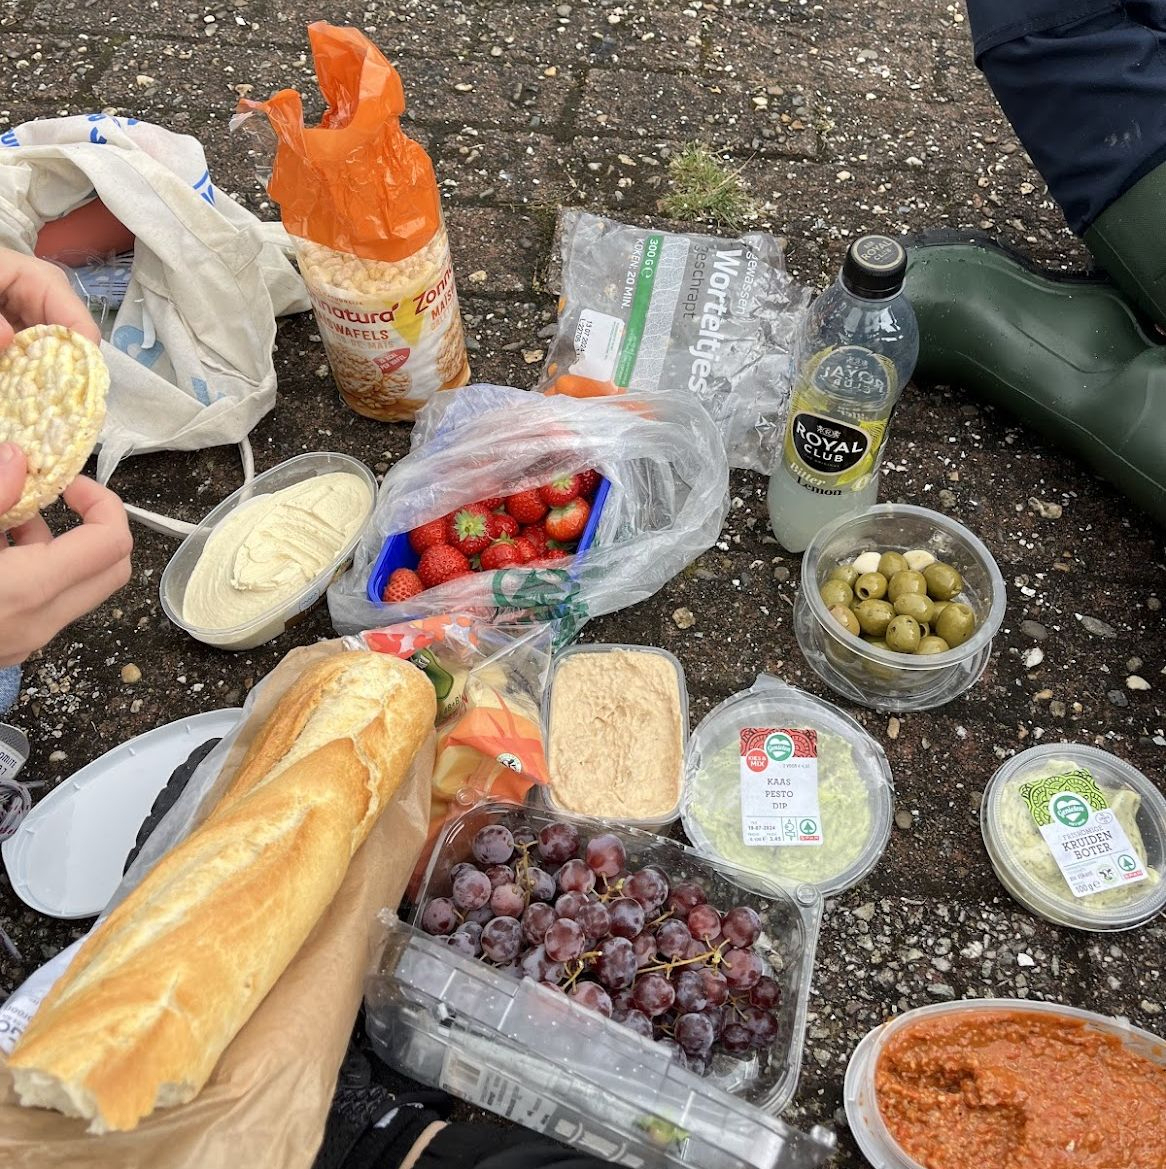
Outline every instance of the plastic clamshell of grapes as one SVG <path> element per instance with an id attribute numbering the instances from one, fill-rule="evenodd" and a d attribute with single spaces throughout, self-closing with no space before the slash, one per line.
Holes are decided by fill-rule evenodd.
<path id="1" fill-rule="evenodd" d="M 821 913 L 821 897 L 812 886 L 774 883 L 767 897 L 755 891 L 756 877 L 709 860 L 683 844 L 612 823 L 503 804 L 480 804 L 447 828 L 435 849 L 418 899 L 410 945 L 425 949 L 434 970 L 433 1012 L 469 1012 L 475 1033 L 490 1039 L 494 1067 L 504 1051 L 516 1058 L 545 1062 L 583 1080 L 590 1105 L 610 1123 L 613 1068 L 638 1078 L 645 1093 L 667 1068 L 666 1080 L 768 1115 L 770 1124 L 793 1095 L 800 1068 L 807 996 Z M 484 881 L 472 874 L 500 868 L 514 879 L 494 885 L 483 910 Z M 477 938 L 461 937 L 463 919 L 481 927 Z M 560 1082 L 548 1072 L 538 1083 Z M 492 905 L 500 912 L 481 920 Z"/>

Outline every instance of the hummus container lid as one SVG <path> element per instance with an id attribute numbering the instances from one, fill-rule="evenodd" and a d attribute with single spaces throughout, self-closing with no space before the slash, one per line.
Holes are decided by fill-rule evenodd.
<path id="1" fill-rule="evenodd" d="M 564 661 L 575 654 L 606 653 L 617 651 L 652 654 L 668 660 L 675 669 L 678 684 L 681 743 L 682 758 L 689 742 L 689 698 L 683 667 L 678 658 L 667 650 L 653 646 L 619 643 L 588 643 L 569 647 L 555 656 L 549 681 L 544 690 L 542 708 L 542 723 L 549 773 L 551 735 L 551 699 L 557 673 Z M 679 815 L 683 788 L 683 780 L 681 774 L 677 779 L 676 801 L 658 815 L 639 818 L 620 816 L 609 816 L 624 825 L 650 831 L 661 831 L 675 822 Z M 539 788 L 544 805 L 551 810 L 569 815 L 581 815 L 561 806 L 554 798 L 553 778 Z"/>
<path id="2" fill-rule="evenodd" d="M 930 1005 L 905 1012 L 870 1031 L 855 1048 L 847 1067 L 844 1083 L 844 1106 L 850 1130 L 863 1156 L 874 1169 L 925 1169 L 922 1165 L 907 1153 L 892 1136 L 881 1116 L 875 1088 L 875 1077 L 879 1059 L 887 1043 L 899 1032 L 912 1024 L 945 1016 L 1004 1011 L 1017 1014 L 1052 1015 L 1079 1021 L 1090 1029 L 1116 1038 L 1137 1055 L 1166 1066 L 1166 1045 L 1158 1036 L 1122 1021 L 1089 1011 L 1057 1004 L 1024 999 L 979 999 Z"/>
<path id="3" fill-rule="evenodd" d="M 170 621 L 198 640 L 215 647 L 235 651 L 249 650 L 277 637 L 309 611 L 320 600 L 335 577 L 347 566 L 376 503 L 377 479 L 364 463 L 347 455 L 330 452 L 309 452 L 292 458 L 256 476 L 213 509 L 177 549 L 164 570 L 159 587 L 161 605 Z M 260 495 L 271 494 L 312 478 L 340 471 L 359 478 L 370 490 L 367 511 L 346 543 L 313 580 L 284 600 L 254 618 L 230 628 L 206 628 L 189 624 L 183 617 L 183 602 L 188 581 L 212 531 L 231 514 Z"/>
<path id="4" fill-rule="evenodd" d="M 1134 928 L 1156 917 L 1166 904 L 1166 800 L 1151 781 L 1131 765 L 1105 751 L 1078 743 L 1041 744 L 1016 755 L 998 768 L 985 790 L 981 810 L 981 828 L 985 846 L 1000 881 L 1012 896 L 1034 914 L 1059 925 L 1090 931 L 1112 931 Z M 1063 776 L 1061 783 L 1040 782 Z"/>
<path id="5" fill-rule="evenodd" d="M 828 702 L 762 674 L 751 689 L 737 693 L 712 710 L 693 731 L 686 757 L 681 813 L 684 830 L 699 852 L 754 875 L 760 892 L 774 878 L 812 883 L 823 896 L 838 893 L 859 883 L 875 867 L 890 837 L 893 809 L 893 778 L 882 747 L 852 718 Z M 806 746 L 804 737 L 760 735 L 752 749 L 742 750 L 742 729 L 758 731 L 815 731 L 816 745 Z M 772 791 L 766 775 L 794 784 L 796 793 L 789 802 L 771 794 L 758 803 L 758 791 Z M 806 790 L 814 787 L 816 773 L 818 816 L 806 802 Z M 792 843 L 746 843 L 746 828 L 754 839 L 783 839 Z M 795 774 L 781 766 L 790 751 L 798 761 Z M 816 768 L 807 762 L 816 746 Z M 748 791 L 748 808 L 742 805 Z"/>

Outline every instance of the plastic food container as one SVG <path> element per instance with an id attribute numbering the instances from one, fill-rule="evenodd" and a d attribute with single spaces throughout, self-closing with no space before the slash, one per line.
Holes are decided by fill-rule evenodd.
<path id="1" fill-rule="evenodd" d="M 879 861 L 890 835 L 893 811 L 893 778 L 883 750 L 856 721 L 829 703 L 763 675 L 754 686 L 731 697 L 712 710 L 693 731 L 687 754 L 681 817 L 685 832 L 699 851 L 719 864 L 736 865 L 753 888 L 762 889 L 773 879 L 802 880 L 815 885 L 823 896 L 840 892 L 862 881 Z M 755 779 L 742 752 L 742 728 L 817 732 L 818 816 L 799 801 L 789 806 L 789 815 L 771 816 L 762 832 L 782 832 L 781 845 L 746 843 L 743 801 L 745 786 L 765 778 L 762 770 Z M 783 754 L 764 735 L 757 745 L 771 757 Z M 777 736 L 783 747 L 788 736 Z"/>
<path id="2" fill-rule="evenodd" d="M 564 662 L 574 654 L 588 654 L 624 651 L 655 654 L 669 661 L 676 671 L 680 703 L 681 749 L 683 757 L 689 741 L 689 699 L 683 667 L 678 659 L 668 651 L 657 647 L 627 644 L 603 643 L 572 646 L 556 656 L 550 681 L 544 692 L 542 711 L 543 732 L 549 760 L 552 730 L 551 705 L 555 675 Z M 677 775 L 677 801 L 658 816 L 639 818 L 618 817 L 621 824 L 649 831 L 660 831 L 675 822 L 679 815 L 682 793 L 682 775 Z M 545 805 L 554 812 L 564 811 L 554 798 L 554 785 L 553 780 L 540 788 Z"/>
<path id="3" fill-rule="evenodd" d="M 1004 581 L 990 552 L 967 528 L 939 513 L 910 505 L 882 504 L 836 521 L 821 530 L 804 553 L 802 583 L 794 608 L 794 631 L 804 657 L 817 674 L 835 691 L 858 704 L 880 710 L 908 711 L 930 709 L 945 704 L 972 686 L 983 672 L 991 652 L 991 642 L 1004 616 L 1006 598 Z M 919 656 L 897 653 L 868 644 L 844 629 L 829 613 L 818 592 L 832 568 L 867 550 L 902 551 L 924 549 L 955 567 L 963 576 L 964 588 L 958 599 L 972 606 L 978 622 L 973 636 L 964 644 L 940 654 Z"/>
<path id="4" fill-rule="evenodd" d="M 320 600 L 333 580 L 346 569 L 375 503 L 377 484 L 373 473 L 361 462 L 344 454 L 325 452 L 313 452 L 294 457 L 257 476 L 213 509 L 183 542 L 168 563 L 160 581 L 160 600 L 167 617 L 197 640 L 216 647 L 236 651 L 248 650 L 275 638 L 304 617 Z M 272 610 L 244 624 L 229 629 L 207 629 L 188 624 L 183 618 L 183 601 L 187 583 L 212 531 L 230 514 L 258 496 L 272 493 L 317 476 L 342 471 L 357 476 L 368 485 L 370 492 L 367 512 L 353 534 L 331 563 L 307 586 Z"/>
<path id="5" fill-rule="evenodd" d="M 703 1169 L 807 1169 L 830 1158 L 834 1136 L 824 1128 L 801 1134 L 781 1121 L 777 1115 L 793 1095 L 799 1075 L 807 999 L 822 903 L 812 886 L 772 884 L 764 896 L 744 892 L 741 874 L 717 867 L 680 843 L 602 821 L 555 815 L 542 810 L 488 803 L 474 808 L 445 831 L 430 862 L 417 907 L 420 913 L 432 897 L 448 894 L 450 869 L 468 856 L 473 835 L 487 822 L 538 829 L 555 820 L 575 822 L 584 836 L 611 831 L 624 842 L 630 867 L 657 864 L 674 880 L 699 879 L 714 904 L 750 904 L 763 918 L 761 949 L 782 989 L 778 1041 L 764 1056 L 716 1056 L 704 1077 L 683 1069 L 655 1043 L 553 991 L 454 952 L 440 940 L 400 923 L 391 928 L 387 947 L 366 987 L 367 1030 L 380 1055 L 402 1072 L 581 1149 L 627 1166 L 670 1166 Z"/>
<path id="6" fill-rule="evenodd" d="M 880 1115 L 875 1089 L 875 1074 L 879 1059 L 888 1042 L 901 1030 L 912 1023 L 945 1015 L 960 1015 L 992 1010 L 1068 1017 L 1083 1022 L 1091 1029 L 1117 1038 L 1135 1053 L 1166 1067 L 1166 1042 L 1151 1033 L 1096 1013 L 1056 1004 L 1010 999 L 985 999 L 933 1005 L 909 1011 L 869 1032 L 856 1048 L 849 1062 L 844 1083 L 844 1104 L 851 1131 L 863 1155 L 874 1169 L 925 1169 L 903 1150 L 889 1132 Z M 985 1169 L 993 1168 L 985 1161 Z"/>
<path id="7" fill-rule="evenodd" d="M 1166 799 L 1146 776 L 1116 756 L 1092 747 L 1070 743 L 1034 746 L 1004 763 L 994 774 L 981 801 L 981 833 L 998 877 L 1010 894 L 1031 912 L 1059 925 L 1090 931 L 1112 931 L 1134 928 L 1156 917 L 1166 905 Z M 1089 773 L 1109 808 L 1089 810 L 1092 789 L 1077 782 L 1047 784 L 1024 799 L 1020 786 L 1080 770 Z M 1077 896 L 1055 858 L 1066 850 L 1079 890 L 1096 887 L 1097 891 Z M 1049 844 L 1038 826 L 1036 815 L 1048 820 L 1052 834 L 1064 837 L 1065 845 Z M 1081 868 L 1073 862 L 1079 856 L 1087 857 Z"/>
<path id="8" fill-rule="evenodd" d="M 373 604 L 382 605 L 384 590 L 393 571 L 399 568 L 416 569 L 420 559 L 409 543 L 407 531 L 387 536 L 370 572 L 367 588 L 368 598 Z M 577 545 L 576 555 L 581 554 L 591 547 L 594 542 L 601 515 L 611 487 L 610 481 L 601 477 L 586 525 Z"/>

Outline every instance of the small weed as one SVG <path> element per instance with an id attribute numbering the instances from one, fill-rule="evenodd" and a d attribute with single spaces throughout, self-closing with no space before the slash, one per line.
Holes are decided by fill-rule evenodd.
<path id="1" fill-rule="evenodd" d="M 739 170 L 731 169 L 704 146 L 695 142 L 683 148 L 669 163 L 672 190 L 660 200 L 660 209 L 671 218 L 713 220 L 735 230 L 756 216 L 756 206 L 743 181 Z"/>

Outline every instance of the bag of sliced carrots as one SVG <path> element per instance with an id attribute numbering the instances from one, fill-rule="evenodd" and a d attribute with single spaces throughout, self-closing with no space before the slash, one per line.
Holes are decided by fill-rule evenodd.
<path id="1" fill-rule="evenodd" d="M 348 406 L 361 415 L 385 421 L 410 419 L 437 391 L 467 384 L 470 374 L 449 247 L 433 165 L 422 146 L 404 134 L 398 121 L 406 105 L 399 72 L 359 30 L 316 22 L 308 27 L 318 83 L 328 107 L 318 126 L 305 127 L 300 93 L 288 88 L 261 102 L 242 100 L 234 124 L 258 130 L 254 115 L 264 115 L 274 136 L 274 156 L 268 190 L 293 241 L 339 392 Z"/>

